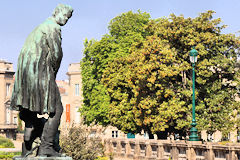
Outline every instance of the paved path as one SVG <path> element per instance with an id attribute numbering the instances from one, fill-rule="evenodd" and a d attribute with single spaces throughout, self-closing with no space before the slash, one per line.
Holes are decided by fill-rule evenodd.
<path id="1" fill-rule="evenodd" d="M 0 148 L 0 151 L 5 152 L 21 152 L 21 149 L 15 148 Z"/>
<path id="2" fill-rule="evenodd" d="M 13 141 L 15 148 L 21 149 L 22 147 L 22 141 Z"/>

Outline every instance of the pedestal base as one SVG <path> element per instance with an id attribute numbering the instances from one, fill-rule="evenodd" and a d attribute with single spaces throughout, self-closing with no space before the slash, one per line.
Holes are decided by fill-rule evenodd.
<path id="1" fill-rule="evenodd" d="M 14 159 L 12 160 L 72 160 L 72 158 L 70 157 L 32 157 L 24 158 L 20 156 L 16 156 L 12 158 Z"/>

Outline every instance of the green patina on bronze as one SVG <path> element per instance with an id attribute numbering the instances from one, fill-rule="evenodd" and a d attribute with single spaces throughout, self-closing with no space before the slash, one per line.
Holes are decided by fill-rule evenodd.
<path id="1" fill-rule="evenodd" d="M 67 21 L 72 15 L 72 10 L 70 6 L 62 5 L 61 4 L 53 11 L 53 16 L 49 18 L 44 22 L 34 29 L 27 38 L 21 51 L 18 59 L 18 63 L 11 103 L 11 108 L 15 110 L 19 110 L 19 106 L 34 112 L 42 113 L 55 113 L 55 106 L 61 105 L 61 100 L 59 91 L 57 85 L 55 81 L 56 77 L 63 55 L 61 45 L 62 38 L 61 37 L 61 26 L 65 25 Z"/>
<path id="2" fill-rule="evenodd" d="M 22 145 L 22 157 L 26 158 L 29 154 L 33 153 L 33 150 L 37 149 L 37 156 L 61 157 L 59 144 L 55 140 L 57 135 L 63 108 L 59 91 L 56 82 L 55 83 L 57 73 L 63 56 L 61 45 L 62 38 L 61 37 L 61 26 L 65 25 L 70 17 L 72 16 L 73 9 L 67 5 L 59 4 L 55 9 L 52 16 L 33 30 L 27 38 L 21 51 L 18 60 L 18 67 L 15 80 L 11 102 L 11 108 L 15 110 L 19 110 L 19 118 L 25 122 L 24 137 L 24 141 Z M 39 137 L 41 140 L 40 146 L 34 147 L 32 146 L 33 142 Z M 49 115 L 48 119 L 42 118 L 38 118 L 36 114 L 42 114 L 47 112 Z"/>

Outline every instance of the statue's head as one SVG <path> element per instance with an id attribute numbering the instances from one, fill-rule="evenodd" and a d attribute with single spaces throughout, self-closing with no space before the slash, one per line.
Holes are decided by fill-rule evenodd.
<path id="1" fill-rule="evenodd" d="M 71 6 L 62 4 L 59 4 L 55 9 L 52 15 L 56 22 L 58 24 L 62 26 L 66 24 L 68 20 L 72 15 L 73 9 Z"/>

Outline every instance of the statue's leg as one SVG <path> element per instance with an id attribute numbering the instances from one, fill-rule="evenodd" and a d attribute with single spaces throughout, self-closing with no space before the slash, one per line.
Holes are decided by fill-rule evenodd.
<path id="1" fill-rule="evenodd" d="M 32 148 L 32 144 L 34 140 L 35 139 L 33 134 L 32 134 L 34 130 L 34 123 L 37 118 L 37 114 L 26 109 L 22 109 L 24 108 L 20 109 L 19 115 L 20 119 L 24 121 L 25 122 L 24 137 L 24 143 L 22 145 L 22 156 L 25 156 L 27 152 L 31 150 Z"/>
<path id="2" fill-rule="evenodd" d="M 43 133 L 41 139 L 41 144 L 40 146 L 38 155 L 43 156 L 47 156 L 56 157 L 61 156 L 61 154 L 54 150 L 54 142 L 56 137 L 57 131 L 58 133 L 58 128 L 60 124 L 60 121 L 63 110 L 62 104 L 60 104 L 56 107 L 56 111 L 55 114 L 50 114 L 48 119 L 44 126 L 43 131 Z"/>

